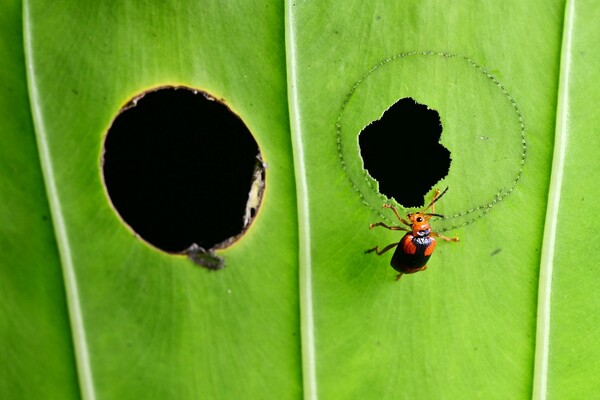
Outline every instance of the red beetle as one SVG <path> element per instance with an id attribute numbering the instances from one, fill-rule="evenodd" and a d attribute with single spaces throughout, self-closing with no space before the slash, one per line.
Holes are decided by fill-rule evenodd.
<path id="1" fill-rule="evenodd" d="M 400 222 L 409 227 L 410 229 L 403 226 L 389 226 L 382 222 L 370 224 L 370 229 L 379 226 L 392 230 L 397 230 L 408 231 L 401 240 L 400 242 L 391 244 L 379 251 L 379 245 L 372 249 L 367 250 L 366 253 L 375 252 L 378 256 L 397 246 L 396 250 L 391 260 L 390 264 L 398 273 L 396 280 L 399 280 L 403 274 L 409 274 L 424 270 L 428 267 L 426 264 L 434 250 L 436 246 L 436 237 L 449 242 L 459 242 L 459 237 L 449 238 L 441 235 L 432 231 L 428 222 L 431 217 L 443 217 L 442 215 L 434 213 L 434 204 L 447 192 L 448 187 L 442 192 L 436 189 L 432 200 L 427 207 L 421 211 L 407 214 L 409 222 L 401 217 L 395 207 L 389 204 L 384 204 L 382 208 L 391 208 L 394 213 Z M 425 212 L 425 211 L 431 208 L 431 212 Z"/>

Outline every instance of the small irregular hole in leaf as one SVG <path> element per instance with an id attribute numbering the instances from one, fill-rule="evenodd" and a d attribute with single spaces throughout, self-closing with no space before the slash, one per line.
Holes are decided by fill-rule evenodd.
<path id="1" fill-rule="evenodd" d="M 451 160 L 450 151 L 439 143 L 442 130 L 439 114 L 425 105 L 420 104 L 409 98 L 404 98 L 392 105 L 379 120 L 373 122 L 362 130 L 359 136 L 359 144 L 364 166 L 370 176 L 379 182 L 379 192 L 393 199 L 406 208 L 424 206 L 424 197 L 433 186 L 448 174 Z"/>
<path id="2" fill-rule="evenodd" d="M 214 253 L 214 249 L 227 247 L 239 238 L 250 224 L 260 204 L 264 187 L 265 169 L 256 141 L 240 118 L 224 104 L 203 92 L 186 88 L 167 87 L 147 92 L 131 101 L 115 119 L 106 136 L 102 164 L 103 177 L 108 195 L 115 209 L 127 225 L 140 237 L 154 246 L 169 253 L 187 254 L 194 262 L 211 269 L 223 268 L 223 260 Z"/>

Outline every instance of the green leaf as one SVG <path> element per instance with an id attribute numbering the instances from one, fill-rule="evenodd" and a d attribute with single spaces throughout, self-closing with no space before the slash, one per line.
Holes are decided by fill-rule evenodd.
<path id="1" fill-rule="evenodd" d="M 53 2 L 26 2 L 24 11 L 28 77 L 36 134 L 62 261 L 80 386 L 83 398 L 187 398 L 263 398 L 266 393 L 277 398 L 299 398 L 301 390 L 296 254 L 297 242 L 293 170 L 286 104 L 282 7 L 270 4 L 172 3 L 156 2 L 152 5 L 117 2 L 83 3 L 70 1 Z M 228 267 L 216 273 L 198 267 L 182 256 L 167 255 L 139 240 L 122 222 L 111 207 L 102 183 L 100 168 L 103 139 L 112 119 L 124 104 L 147 88 L 166 85 L 184 85 L 207 91 L 231 106 L 254 133 L 268 167 L 266 195 L 259 217 L 244 239 L 222 252 Z"/>
<path id="2" fill-rule="evenodd" d="M 180 2 L 125 2 L 25 1 L 22 20 L 18 2 L 3 0 L 0 16 L 0 119 L 0 194 L 0 292 L 8 294 L 0 312 L 0 394 L 0 398 L 275 398 L 338 399 L 426 398 L 591 398 L 596 394 L 598 303 L 594 275 L 598 188 L 598 85 L 595 76 L 600 58 L 596 8 L 591 1 L 506 2 L 491 4 L 392 1 Z M 226 269 L 214 272 L 199 268 L 184 257 L 164 253 L 138 239 L 115 213 L 104 190 L 100 167 L 104 135 L 122 106 L 148 88 L 182 85 L 197 88 L 223 100 L 252 130 L 267 164 L 265 198 L 256 220 L 242 239 L 218 254 L 226 260 Z M 357 140 L 360 131 L 403 97 L 410 97 L 438 111 L 443 128 L 441 143 L 453 156 L 448 176 L 435 187 L 450 189 L 435 209 L 449 218 L 432 221 L 432 229 L 461 237 L 461 243 L 439 243 L 425 271 L 396 280 L 389 253 L 379 257 L 364 250 L 399 241 L 402 234 L 368 226 L 374 222 L 398 223 L 382 203 L 390 201 L 404 213 L 409 211 L 378 192 L 378 183 L 364 171 Z M 406 165 L 405 152 L 422 152 L 423 164 L 429 161 L 427 150 L 399 149 L 394 169 L 401 188 L 420 178 L 420 165 Z"/>
<path id="3" fill-rule="evenodd" d="M 596 268 L 599 258 L 595 251 L 595 245 L 600 237 L 596 228 L 600 211 L 598 204 L 600 172 L 597 151 L 600 145 L 597 127 L 600 123 L 600 113 L 595 105 L 600 99 L 596 77 L 600 59 L 600 47 L 596 22 L 600 17 L 600 13 L 595 3 L 590 1 L 567 1 L 562 47 L 560 78 L 553 163 L 540 276 L 540 296 L 538 314 L 538 339 L 534 397 L 539 398 L 592 398 L 597 390 L 595 376 L 599 368 L 600 349 L 596 340 L 599 330 L 600 286 L 596 277 Z"/>
<path id="4" fill-rule="evenodd" d="M 561 4 L 557 3 L 541 12 L 531 13 L 518 2 L 506 3 L 502 13 L 488 5 L 444 8 L 421 2 L 383 3 L 346 2 L 342 9 L 334 2 L 299 2 L 291 5 L 288 45 L 294 45 L 293 69 L 290 109 L 298 115 L 296 123 L 292 123 L 293 136 L 300 136 L 305 161 L 306 192 L 297 197 L 309 212 L 310 233 L 299 238 L 310 238 L 310 261 L 300 265 L 310 271 L 315 335 L 314 392 L 323 398 L 529 398 L 533 384 L 537 279 L 552 148 L 561 23 Z M 439 111 L 443 124 L 442 143 L 453 153 L 449 176 L 438 186 L 451 188 L 436 210 L 457 217 L 438 225 L 461 237 L 461 244 L 439 244 L 426 272 L 394 281 L 394 271 L 387 267 L 390 258 L 362 254 L 366 249 L 400 240 L 397 233 L 368 229 L 368 224 L 394 215 L 382 215 L 381 205 L 385 200 L 376 191 L 374 182 L 363 173 L 356 137 L 360 130 L 402 97 L 410 97 Z M 419 166 L 403 164 L 402 153 L 418 149 L 398 149 L 397 172 L 399 184 L 408 185 L 419 178 Z M 523 123 L 527 152 L 523 167 Z M 544 26 L 542 30 L 531 32 L 528 26 Z M 509 20 L 511 29 L 503 28 Z"/>
<path id="5" fill-rule="evenodd" d="M 20 2 L 2 1 L 0 5 L 0 58 L 2 65 L 0 72 L 0 183 L 0 289 L 2 299 L 0 306 L 0 396 L 7 399 L 66 398 L 77 398 L 79 389 L 76 374 L 60 264 L 32 127 L 25 71 Z"/>

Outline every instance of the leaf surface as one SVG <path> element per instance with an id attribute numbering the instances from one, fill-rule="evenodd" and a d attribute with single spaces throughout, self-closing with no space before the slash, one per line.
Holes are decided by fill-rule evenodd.
<path id="1" fill-rule="evenodd" d="M 110 2 L 87 4 L 71 1 L 25 3 L 25 42 L 29 66 L 29 84 L 37 138 L 61 255 L 81 389 L 84 398 L 150 398 L 197 398 L 199 392 L 206 398 L 299 398 L 301 389 L 297 284 L 297 237 L 293 172 L 286 103 L 282 8 L 268 3 L 167 3 L 141 4 Z M 184 257 L 165 254 L 139 240 L 123 223 L 111 207 L 103 186 L 100 168 L 103 140 L 111 121 L 122 106 L 148 88 L 183 85 L 203 90 L 222 100 L 242 118 L 255 135 L 269 168 L 265 200 L 259 217 L 244 239 L 223 252 L 228 267 L 216 274 L 196 266 Z"/>
<path id="2" fill-rule="evenodd" d="M 303 138 L 294 142 L 305 156 L 305 178 L 305 189 L 299 186 L 299 202 L 303 197 L 308 204 L 310 233 L 299 238 L 310 238 L 310 262 L 299 267 L 310 268 L 314 326 L 314 367 L 316 392 L 319 398 L 519 398 L 532 396 L 538 276 L 552 148 L 563 5 L 558 1 L 539 11 L 517 2 L 503 3 L 502 12 L 487 6 L 442 7 L 432 2 L 371 3 L 347 1 L 342 8 L 335 2 L 289 2 L 288 54 L 294 53 L 293 75 L 287 85 L 298 93 L 291 97 L 292 131 Z M 363 254 L 366 249 L 399 241 L 402 233 L 368 229 L 369 224 L 381 220 L 394 224 L 393 214 L 380 210 L 386 199 L 376 192 L 377 183 L 364 173 L 356 138 L 362 128 L 380 117 L 386 109 L 403 97 L 410 97 L 440 112 L 443 129 L 441 143 L 451 151 L 452 162 L 448 176 L 436 187 L 451 189 L 435 210 L 451 217 L 436 226 L 462 238 L 459 244 L 440 243 L 430 261 L 428 271 L 394 281 L 395 271 L 388 267 L 391 252 L 381 257 Z M 419 166 L 403 164 L 403 153 L 420 149 L 399 149 L 395 162 L 398 182 L 410 189 L 411 181 L 419 179 Z M 542 27 L 532 34 L 530 25 Z"/>
<path id="3" fill-rule="evenodd" d="M 61 269 L 33 130 L 27 92 L 20 3 L 7 0 L 0 2 L 0 58 L 2 66 L 0 70 L 0 209 L 0 289 L 1 297 L 0 310 L 0 397 L 8 399 L 65 398 L 77 398 L 79 391 Z"/>
<path id="4" fill-rule="evenodd" d="M 594 22 L 600 17 L 599 10 L 593 1 L 568 1 L 566 5 L 556 119 L 556 135 L 541 270 L 535 386 L 534 398 L 592 398 L 598 389 L 594 377 L 600 367 L 598 360 L 600 349 L 596 342 L 599 327 L 600 289 L 595 268 L 599 258 L 594 250 L 600 236 L 596 229 L 599 210 L 597 199 L 600 194 L 597 183 L 600 178 L 598 152 L 600 145 L 597 129 L 600 120 L 600 113 L 594 105 L 600 100 L 600 96 L 595 77 L 600 63 L 599 32 Z"/>
<path id="5" fill-rule="evenodd" d="M 9 296 L 1 311 L 2 360 L 0 398 L 40 398 L 47 393 L 59 398 L 232 398 L 380 399 L 389 398 L 589 398 L 596 394 L 598 304 L 594 249 L 598 171 L 598 86 L 595 77 L 600 58 L 596 10 L 591 1 L 507 2 L 491 5 L 463 1 L 451 5 L 430 1 L 350 1 L 222 2 L 82 3 L 68 0 L 25 2 L 22 25 L 18 2 L 4 0 L 2 18 L 0 119 L 3 145 L 0 149 L 0 219 L 0 289 Z M 227 268 L 215 273 L 199 268 L 183 257 L 165 254 L 138 239 L 112 209 L 101 179 L 101 158 L 104 135 L 122 106 L 148 88 L 182 85 L 209 92 L 236 112 L 254 134 L 267 165 L 265 200 L 253 225 L 241 240 L 221 252 Z M 364 171 L 357 138 L 361 130 L 406 96 L 439 112 L 442 128 L 441 144 L 452 153 L 449 175 L 434 187 L 450 189 L 435 209 L 449 218 L 431 221 L 434 230 L 461 237 L 461 243 L 439 243 L 425 271 L 395 281 L 395 271 L 388 266 L 392 251 L 380 257 L 363 251 L 399 241 L 403 233 L 368 227 L 374 222 L 398 223 L 382 203 L 394 203 L 403 215 L 410 211 L 379 193 L 378 183 Z M 393 163 L 399 186 L 409 189 L 420 178 L 420 166 L 404 162 L 406 152 L 422 153 L 423 163 L 429 162 L 427 151 L 419 147 L 398 149 Z"/>

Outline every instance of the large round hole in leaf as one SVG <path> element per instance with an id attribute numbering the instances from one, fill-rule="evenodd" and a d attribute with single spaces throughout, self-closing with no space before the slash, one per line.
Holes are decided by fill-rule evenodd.
<path id="1" fill-rule="evenodd" d="M 102 167 L 105 184 L 110 200 L 118 213 L 137 235 L 156 247 L 170 253 L 187 253 L 198 263 L 211 268 L 219 268 L 223 263 L 213 254 L 211 249 L 225 247 L 237 239 L 253 219 L 259 205 L 264 183 L 264 170 L 257 143 L 241 119 L 226 106 L 205 93 L 191 89 L 170 87 L 144 93 L 130 102 L 115 119 L 105 139 Z"/>

